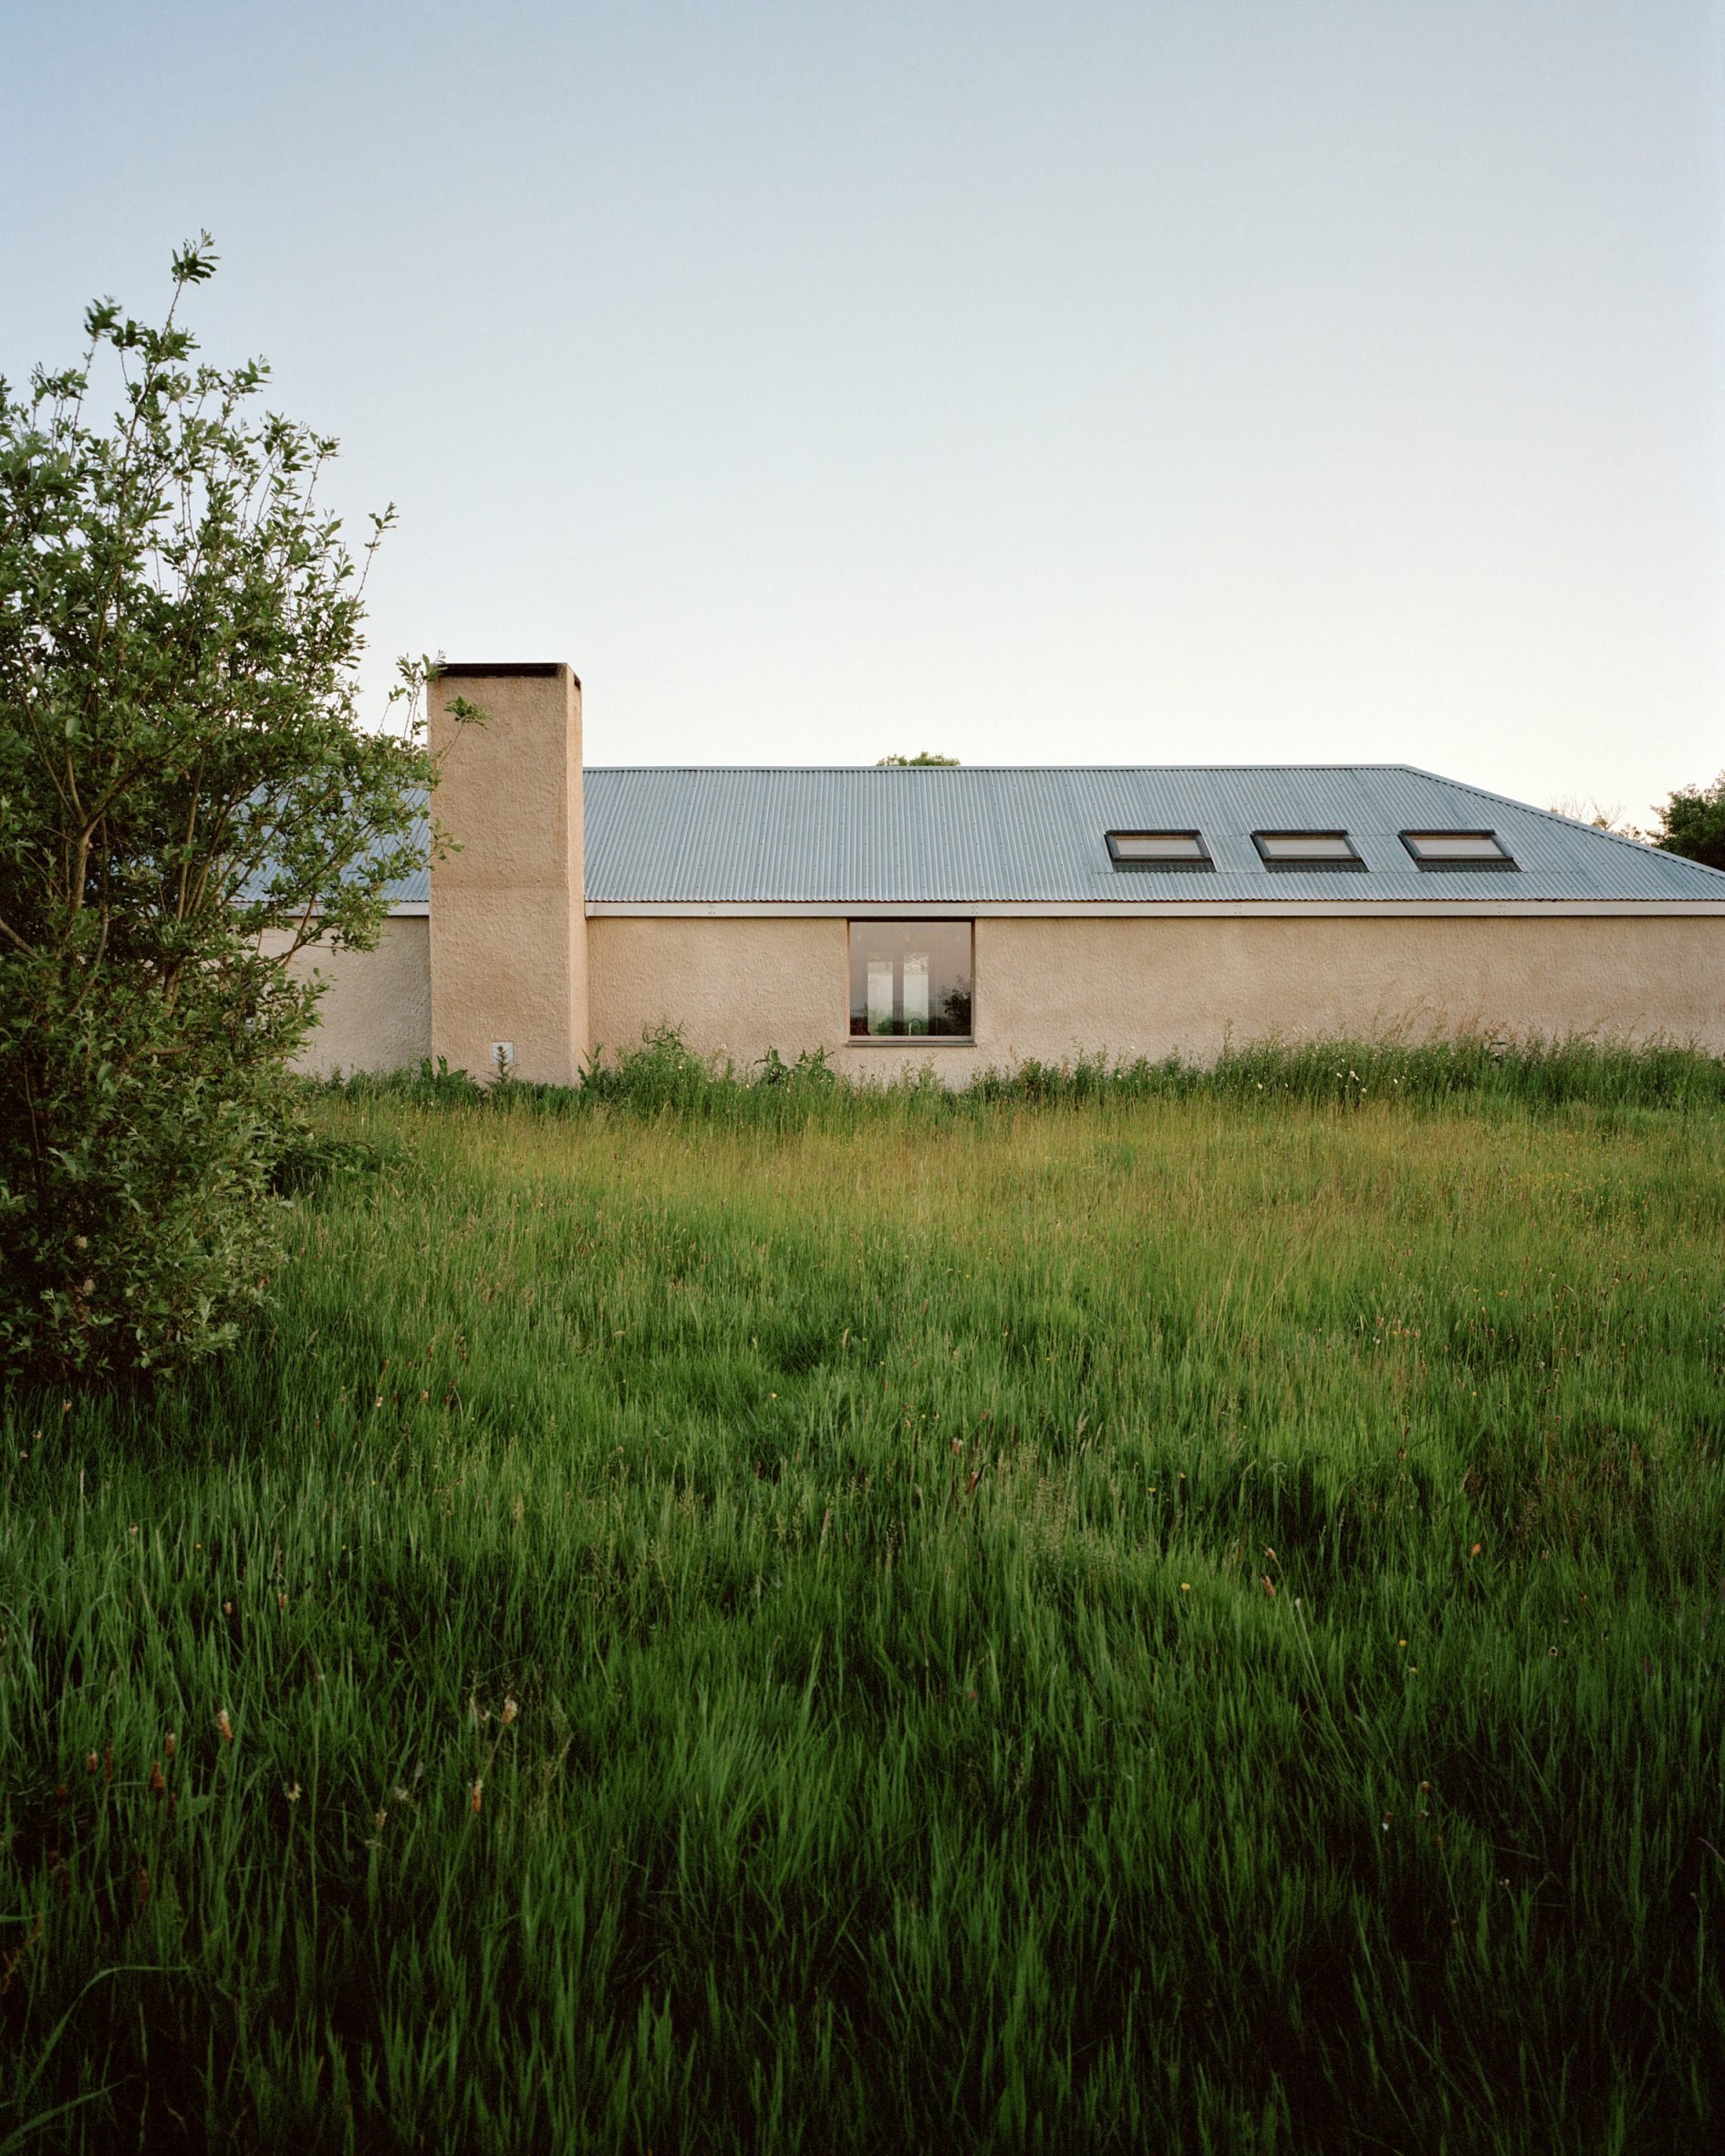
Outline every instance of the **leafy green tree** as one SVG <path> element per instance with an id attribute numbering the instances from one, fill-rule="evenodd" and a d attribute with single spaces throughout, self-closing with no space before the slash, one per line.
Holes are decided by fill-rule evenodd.
<path id="1" fill-rule="evenodd" d="M 260 407 L 267 369 L 256 361 L 225 370 L 193 362 L 194 339 L 177 319 L 183 295 L 214 271 L 207 233 L 173 260 L 173 303 L 159 329 L 93 305 L 82 364 L 0 389 L 0 1376 L 110 1378 L 170 1369 L 216 1351 L 263 1298 L 279 1254 L 282 1205 L 271 1186 L 294 1115 L 288 1064 L 315 1017 L 315 992 L 288 962 L 313 938 L 364 948 L 380 933 L 386 884 L 424 855 L 423 666 L 403 663 L 384 728 L 364 727 L 356 697 L 366 567 L 394 512 L 376 517 L 357 558 L 315 494 L 337 443 Z M 112 421 L 95 425 L 86 410 L 99 396 L 118 397 Z"/>
<path id="2" fill-rule="evenodd" d="M 1679 788 L 1671 794 L 1660 812 L 1661 824 L 1654 843 L 1666 850 L 1718 869 L 1725 870 L 1725 772 L 1709 785 Z"/>
<path id="3" fill-rule="evenodd" d="M 934 752 L 921 751 L 910 756 L 893 754 L 877 760 L 877 768 L 941 767 L 958 767 L 961 760 Z"/>

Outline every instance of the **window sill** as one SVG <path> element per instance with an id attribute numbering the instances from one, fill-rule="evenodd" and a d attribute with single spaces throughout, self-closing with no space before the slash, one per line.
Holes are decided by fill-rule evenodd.
<path id="1" fill-rule="evenodd" d="M 876 1036 L 847 1036 L 847 1044 L 849 1048 L 870 1050 L 894 1049 L 957 1048 L 973 1047 L 976 1043 L 973 1036 L 929 1035 Z"/>

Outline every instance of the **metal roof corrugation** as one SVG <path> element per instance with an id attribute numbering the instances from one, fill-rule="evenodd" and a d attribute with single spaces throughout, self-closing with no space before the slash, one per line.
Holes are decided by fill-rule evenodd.
<path id="1" fill-rule="evenodd" d="M 427 904 L 430 897 L 429 855 L 431 834 L 429 815 L 421 812 L 409 834 L 410 843 L 421 855 L 421 866 L 406 876 L 396 879 L 385 887 L 389 905 Z M 248 900 L 256 900 L 267 895 L 269 884 L 268 873 L 261 870 L 247 880 L 240 896 Z"/>
<path id="2" fill-rule="evenodd" d="M 970 767 L 952 768 L 806 767 L 598 767 L 585 772 L 587 897 L 589 903 L 728 903 L 930 904 L 1408 899 L 1725 901 L 1725 874 L 1469 785 L 1406 766 Z M 1127 827 L 1200 829 L 1217 866 L 1213 874 L 1116 872 L 1107 856 L 1103 833 Z M 1253 829 L 1346 828 L 1366 862 L 1367 873 L 1267 872 L 1251 842 Z M 1402 829 L 1494 828 L 1521 871 L 1418 871 L 1399 840 Z"/>
<path id="3" fill-rule="evenodd" d="M 389 886 L 390 902 L 393 905 L 429 903 L 431 893 L 429 857 L 431 842 L 431 825 L 429 814 L 421 813 L 410 834 L 410 842 L 421 856 L 421 865 L 406 877 L 398 879 Z"/>

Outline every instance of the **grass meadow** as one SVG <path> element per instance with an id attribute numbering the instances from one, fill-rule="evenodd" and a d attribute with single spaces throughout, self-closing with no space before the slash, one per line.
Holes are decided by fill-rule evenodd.
<path id="1" fill-rule="evenodd" d="M 1720 1068 L 1691 1058 L 1236 1057 L 1219 1073 L 1034 1073 L 955 1100 L 927 1085 L 857 1101 L 803 1072 L 752 1087 L 703 1080 L 664 1051 L 654 1084 L 487 1103 L 436 1079 L 322 1095 L 275 1322 L 197 1382 L 130 1402 L 14 1400 L 5 1411 L 0 1519 L 0 2149 L 390 2151 L 1703 2151 L 1725 2140 L 1725 1116 Z"/>

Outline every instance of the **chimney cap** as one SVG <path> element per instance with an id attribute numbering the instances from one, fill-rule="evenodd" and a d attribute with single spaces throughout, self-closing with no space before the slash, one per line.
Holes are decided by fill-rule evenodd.
<path id="1" fill-rule="evenodd" d="M 550 679 L 573 670 L 564 662 L 450 662 L 441 663 L 436 669 L 436 678 L 442 679 L 521 678 Z M 580 687 L 579 677 L 574 677 L 577 689 Z"/>

